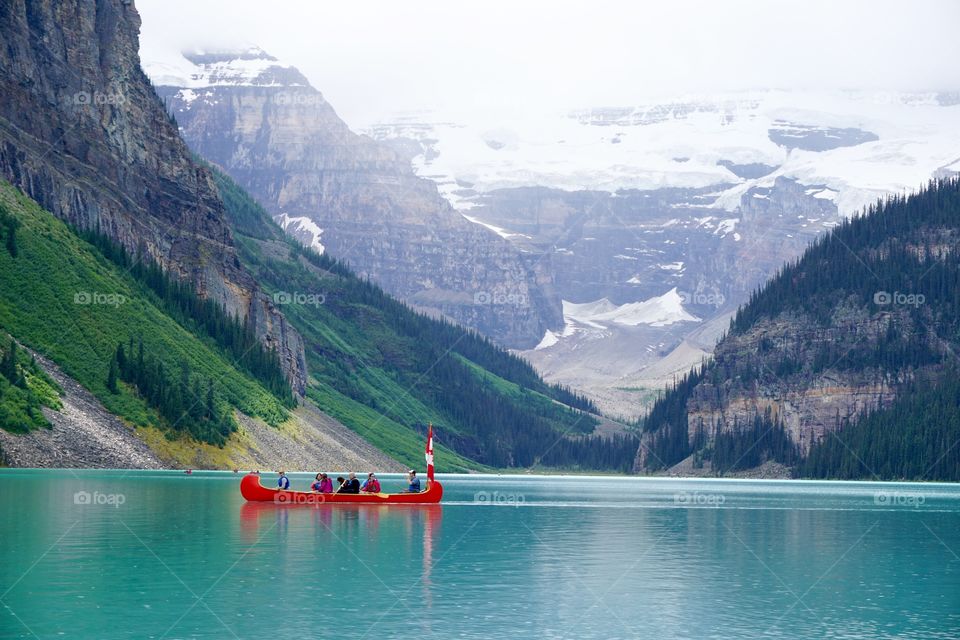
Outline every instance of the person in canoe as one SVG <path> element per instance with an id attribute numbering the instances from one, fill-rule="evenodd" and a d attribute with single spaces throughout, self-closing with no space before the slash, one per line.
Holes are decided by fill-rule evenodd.
<path id="1" fill-rule="evenodd" d="M 333 483 L 326 473 L 320 473 L 320 484 L 319 491 L 322 493 L 328 494 L 333 492 Z"/>
<path id="2" fill-rule="evenodd" d="M 373 472 L 369 472 L 367 480 L 363 484 L 361 488 L 361 492 L 376 493 L 380 493 L 381 489 L 381 485 Z"/>
<path id="3" fill-rule="evenodd" d="M 337 486 L 336 493 L 348 493 L 344 489 L 345 483 L 346 481 L 344 477 L 338 475 L 337 479 Z"/>
<path id="4" fill-rule="evenodd" d="M 420 479 L 416 475 L 416 471 L 411 469 L 408 474 L 408 487 L 401 492 L 404 493 L 420 493 L 421 491 Z"/>
<path id="5" fill-rule="evenodd" d="M 279 471 L 279 476 L 277 485 L 279 489 L 284 490 L 288 490 L 290 486 L 290 482 L 286 475 L 284 470 Z"/>
<path id="6" fill-rule="evenodd" d="M 345 488 L 344 493 L 359 494 L 360 492 L 360 483 L 356 476 L 355 472 L 351 472 L 344 486 Z"/>
<path id="7" fill-rule="evenodd" d="M 325 475 L 321 473 L 317 473 L 315 477 L 315 481 L 311 484 L 310 488 L 312 492 L 321 492 L 322 476 Z"/>

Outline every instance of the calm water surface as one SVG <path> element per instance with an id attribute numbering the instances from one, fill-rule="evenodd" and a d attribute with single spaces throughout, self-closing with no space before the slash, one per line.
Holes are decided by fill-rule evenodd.
<path id="1" fill-rule="evenodd" d="M 34 471 L 0 470 L 0 638 L 485 638 L 959 638 L 960 629 L 960 486 L 942 485 L 547 477 L 446 476 L 444 505 L 428 507 L 246 505 L 238 493 L 239 476 L 229 473 Z M 294 488 L 307 488 L 308 475 L 293 475 Z M 399 477 L 385 476 L 385 488 L 401 485 Z"/>

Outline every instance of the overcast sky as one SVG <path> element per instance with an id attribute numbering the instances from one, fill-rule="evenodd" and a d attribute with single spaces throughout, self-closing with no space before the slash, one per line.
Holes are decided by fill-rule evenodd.
<path id="1" fill-rule="evenodd" d="M 459 110 L 505 105 L 534 109 L 637 104 L 643 98 L 763 87 L 916 90 L 960 90 L 960 2 L 953 0 L 658 1 L 465 0 L 135 0 L 143 19 L 141 52 L 145 60 L 185 48 L 224 48 L 252 42 L 301 70 L 351 125 L 361 126 L 389 112 L 426 109 Z"/>

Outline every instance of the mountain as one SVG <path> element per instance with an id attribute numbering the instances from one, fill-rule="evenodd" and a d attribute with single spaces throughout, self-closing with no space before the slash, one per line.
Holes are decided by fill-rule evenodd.
<path id="1" fill-rule="evenodd" d="M 436 426 L 438 470 L 463 471 L 492 467 L 547 467 L 629 470 L 638 442 L 637 436 L 596 415 L 591 402 L 563 387 L 545 383 L 527 363 L 462 326 L 418 312 L 332 257 L 287 236 L 266 211 L 225 174 L 193 158 L 139 65 L 137 39 L 139 18 L 132 4 L 122 1 L 5 3 L 1 15 L 3 89 L 0 99 L 0 269 L 0 456 L 11 465 L 189 466 L 221 468 L 373 468 L 388 471 L 421 464 L 426 423 Z"/>
<path id="2" fill-rule="evenodd" d="M 800 258 L 784 267 L 738 311 L 726 336 L 718 343 L 712 359 L 678 382 L 655 402 L 644 424 L 643 442 L 637 456 L 637 470 L 667 469 L 721 473 L 737 471 L 777 462 L 804 476 L 925 480 L 960 480 L 960 398 L 956 386 L 960 340 L 960 177 L 937 181 L 913 195 L 891 197 L 819 238 Z"/>
<path id="3" fill-rule="evenodd" d="M 306 374 L 302 340 L 239 264 L 221 204 L 209 173 L 196 164 L 139 66 L 138 49 L 139 16 L 130 2 L 54 2 L 14 0 L 0 6 L 0 28 L 5 42 L 0 58 L 0 174 L 56 216 L 83 230 L 96 228 L 131 251 L 143 253 L 181 281 L 191 284 L 201 297 L 223 305 L 228 313 L 247 320 L 265 347 L 276 352 L 289 381 L 299 394 L 305 390 Z"/>
<path id="4" fill-rule="evenodd" d="M 562 330 L 551 330 L 537 347 L 523 353 L 547 378 L 584 390 L 612 415 L 640 416 L 659 389 L 710 353 L 733 312 L 785 262 L 799 256 L 811 241 L 880 196 L 915 189 L 931 178 L 960 172 L 960 98 L 955 94 L 908 94 L 769 90 L 655 101 L 634 106 L 527 112 L 403 114 L 364 126 L 363 131 L 409 157 L 421 176 L 430 177 L 465 217 L 491 227 L 523 251 L 540 257 L 566 307 L 606 300 L 618 306 L 654 301 L 676 289 L 690 318 L 656 325 L 588 327 L 567 316 Z"/>
<path id="5" fill-rule="evenodd" d="M 0 366 L 0 461 L 13 466 L 258 468 L 338 466 L 348 464 L 398 470 L 402 465 L 355 437 L 346 427 L 321 414 L 308 402 L 294 409 L 284 394 L 272 392 L 248 371 L 246 364 L 222 339 L 232 333 L 226 316 L 220 315 L 221 332 L 212 332 L 200 319 L 217 317 L 185 289 L 179 288 L 157 270 L 121 260 L 122 247 L 103 235 L 86 234 L 93 244 L 9 184 L 0 180 L 0 227 L 4 250 L 0 251 L 0 352 L 5 363 L 14 351 L 16 366 Z M 128 355 L 128 376 L 118 371 L 111 385 L 111 374 L 120 348 Z M 182 303 L 189 299 L 200 313 L 184 314 Z M 141 349 L 145 366 L 136 366 Z M 256 352 L 248 341 L 243 352 Z M 155 394 L 160 382 L 164 392 Z"/>
<path id="6" fill-rule="evenodd" d="M 564 388 L 546 384 L 527 362 L 492 344 L 489 339 L 444 320 L 417 313 L 369 281 L 356 276 L 343 262 L 305 247 L 286 235 L 267 212 L 225 174 L 216 175 L 240 249 L 240 259 L 273 295 L 305 339 L 311 377 L 306 396 L 328 414 L 342 422 L 382 450 L 400 460 L 417 460 L 421 455 L 427 422 L 433 422 L 437 441 L 450 449 L 443 453 L 458 469 L 480 464 L 498 468 L 541 466 L 571 468 L 630 470 L 638 441 L 634 435 L 598 416 L 592 403 Z"/>
<path id="7" fill-rule="evenodd" d="M 370 277 L 387 291 L 418 308 L 475 328 L 506 346 L 522 348 L 535 346 L 546 330 L 562 326 L 559 300 L 553 292 L 549 272 L 536 257 L 529 257 L 492 230 L 470 222 L 450 207 L 430 180 L 416 176 L 409 161 L 391 147 L 352 132 L 324 98 L 299 71 L 255 47 L 244 51 L 189 52 L 143 63 L 192 150 L 225 171 L 266 208 L 285 229 L 304 244 L 343 260 L 364 277 Z"/>

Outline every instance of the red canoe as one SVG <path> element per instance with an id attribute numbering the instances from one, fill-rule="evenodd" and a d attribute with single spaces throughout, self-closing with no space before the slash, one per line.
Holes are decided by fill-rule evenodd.
<path id="1" fill-rule="evenodd" d="M 314 492 L 286 490 L 265 487 L 261 484 L 259 475 L 250 473 L 242 479 L 240 487 L 241 493 L 248 502 L 273 502 L 279 504 L 324 504 L 328 503 L 399 504 L 417 504 L 440 503 L 443 492 L 442 485 L 435 480 L 429 481 L 426 490 L 419 493 L 398 493 L 394 494 L 376 493 L 344 494 L 326 494 Z"/>
<path id="2" fill-rule="evenodd" d="M 326 494 L 315 492 L 283 490 L 276 488 L 267 488 L 261 484 L 259 475 L 251 473 L 242 478 L 240 489 L 243 496 L 248 502 L 272 502 L 278 504 L 324 504 L 328 503 L 361 504 L 435 504 L 441 501 L 443 490 L 442 485 L 434 479 L 433 429 L 431 423 L 428 427 L 425 455 L 427 466 L 427 490 L 417 493 L 398 493 L 394 494 L 376 493 L 342 494 L 336 493 Z"/>

